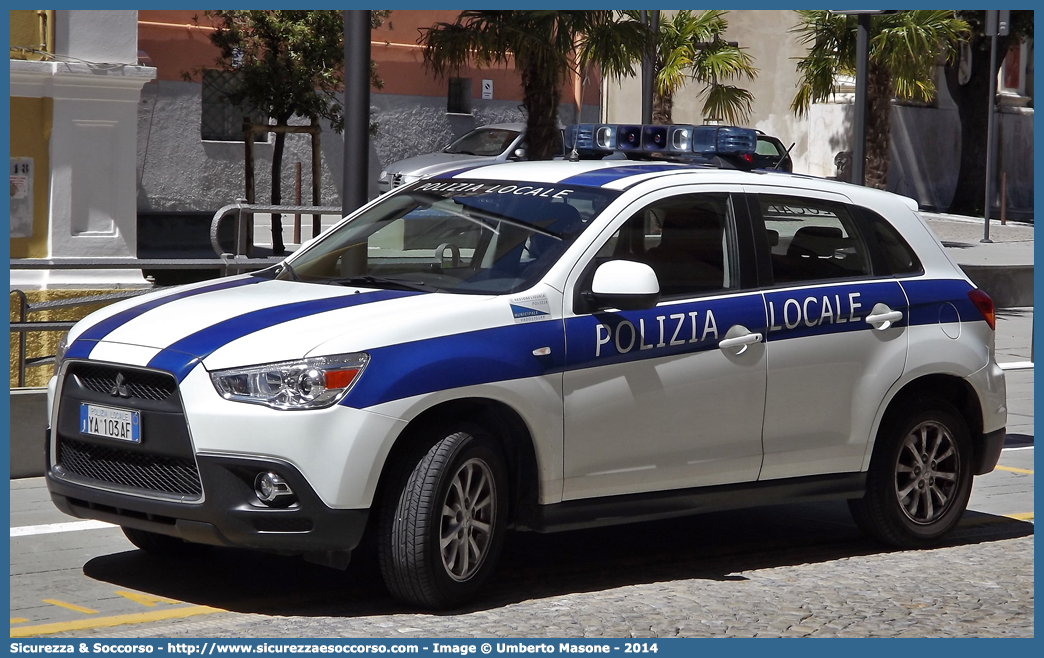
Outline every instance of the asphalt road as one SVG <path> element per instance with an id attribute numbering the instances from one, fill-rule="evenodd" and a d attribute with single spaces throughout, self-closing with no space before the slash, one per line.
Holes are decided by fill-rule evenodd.
<path id="1" fill-rule="evenodd" d="M 399 605 L 384 592 L 373 555 L 359 554 L 344 573 L 289 558 L 228 549 L 204 549 L 194 559 L 163 560 L 136 550 L 117 528 L 68 518 L 52 507 L 41 478 L 11 481 L 11 637 L 520 637 L 881 636 L 1033 636 L 1033 531 L 1033 370 L 1008 371 L 1009 439 L 997 470 L 976 479 L 969 511 L 945 547 L 922 551 L 891 551 L 859 535 L 842 502 L 781 506 L 702 515 L 677 520 L 547 535 L 520 533 L 509 536 L 498 570 L 482 598 L 469 608 L 445 614 L 424 613 Z M 1027 310 L 1002 311 L 998 322 L 997 359 L 1011 363 L 1027 360 L 1032 313 Z"/>

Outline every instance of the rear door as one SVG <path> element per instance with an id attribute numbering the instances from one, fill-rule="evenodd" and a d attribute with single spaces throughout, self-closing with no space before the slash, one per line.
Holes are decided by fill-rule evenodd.
<path id="1" fill-rule="evenodd" d="M 768 374 L 763 438 L 765 453 L 760 480 L 860 471 L 874 418 L 884 396 L 904 370 L 908 346 L 908 302 L 900 283 L 871 255 L 874 250 L 858 212 L 842 197 L 825 193 L 797 195 L 791 190 L 760 190 L 749 198 L 759 249 L 767 321 L 766 344 Z"/>

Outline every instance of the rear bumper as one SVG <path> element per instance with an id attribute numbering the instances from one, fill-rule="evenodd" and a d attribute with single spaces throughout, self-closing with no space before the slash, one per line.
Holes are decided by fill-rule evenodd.
<path id="1" fill-rule="evenodd" d="M 237 456 L 199 454 L 196 458 L 204 494 L 199 502 L 185 502 L 149 497 L 106 484 L 100 489 L 98 484 L 61 471 L 60 466 L 51 466 L 45 476 L 53 503 L 62 511 L 74 517 L 98 520 L 180 538 L 190 542 L 291 553 L 349 551 L 359 544 L 369 516 L 369 509 L 333 509 L 324 504 L 298 470 L 286 462 Z M 294 492 L 295 501 L 287 507 L 270 507 L 260 501 L 254 491 L 254 481 L 258 474 L 269 470 L 279 474 Z"/>
<path id="2" fill-rule="evenodd" d="M 976 447 L 974 467 L 974 475 L 983 475 L 994 470 L 998 462 L 1006 437 L 1006 428 L 987 433 L 983 435 L 981 444 Z"/>

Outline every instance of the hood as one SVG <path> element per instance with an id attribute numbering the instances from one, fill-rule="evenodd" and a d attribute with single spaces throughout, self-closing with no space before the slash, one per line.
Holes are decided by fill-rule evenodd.
<path id="1" fill-rule="evenodd" d="M 512 321 L 508 304 L 489 304 L 494 297 L 372 289 L 271 280 L 245 276 L 165 291 L 114 304 L 89 316 L 70 331 L 67 358 L 88 358 L 171 371 L 180 381 L 200 362 L 209 370 L 297 359 L 315 355 L 360 351 L 402 341 L 415 340 L 460 329 L 462 313 L 468 315 L 467 325 L 492 326 Z"/>
<path id="2" fill-rule="evenodd" d="M 389 175 L 400 173 L 412 176 L 428 176 L 445 172 L 459 167 L 484 164 L 497 162 L 497 156 L 476 156 L 464 154 L 456 154 L 439 152 L 415 156 L 394 163 L 385 168 Z"/>

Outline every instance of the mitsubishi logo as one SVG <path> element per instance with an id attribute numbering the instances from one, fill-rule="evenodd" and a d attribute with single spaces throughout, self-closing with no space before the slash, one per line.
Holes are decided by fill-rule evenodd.
<path id="1" fill-rule="evenodd" d="M 126 381 L 124 375 L 118 372 L 115 384 L 110 391 L 111 396 L 116 397 L 129 398 L 131 395 L 126 385 Z"/>

